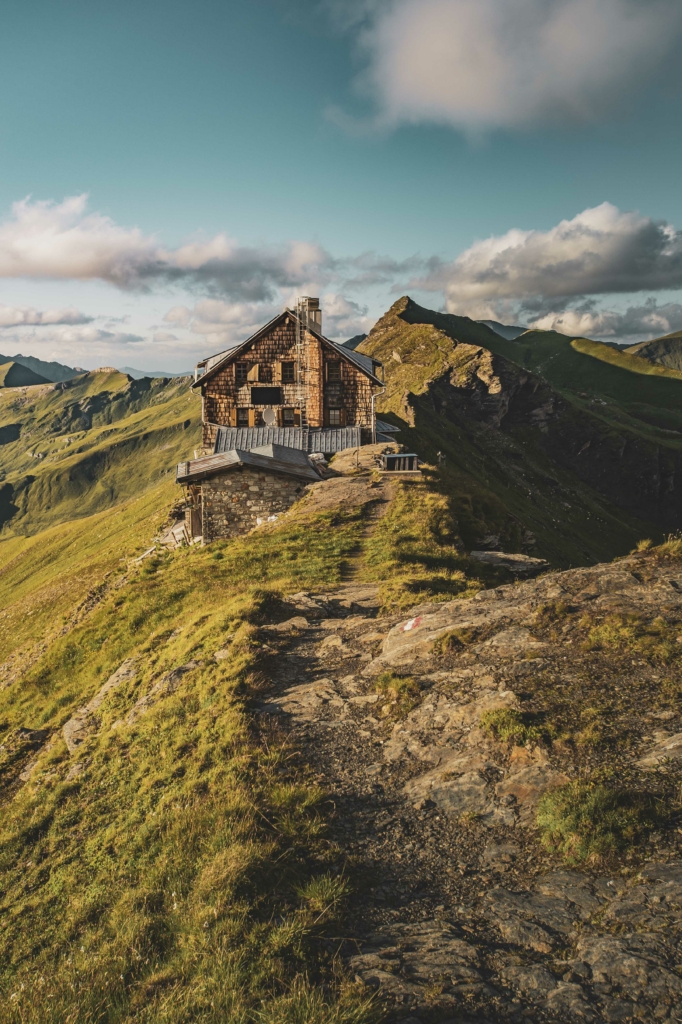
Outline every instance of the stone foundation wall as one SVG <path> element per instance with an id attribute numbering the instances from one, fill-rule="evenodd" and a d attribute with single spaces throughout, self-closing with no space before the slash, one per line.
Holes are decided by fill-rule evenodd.
<path id="1" fill-rule="evenodd" d="M 304 480 L 284 474 L 244 467 L 238 467 L 213 476 L 202 483 L 202 525 L 204 544 L 214 540 L 244 534 L 272 516 L 284 511 L 302 496 L 306 485 Z"/>

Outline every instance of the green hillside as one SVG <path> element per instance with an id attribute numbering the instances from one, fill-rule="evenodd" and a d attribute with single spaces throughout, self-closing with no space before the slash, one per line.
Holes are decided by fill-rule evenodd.
<path id="1" fill-rule="evenodd" d="M 257 685 L 257 625 L 270 598 L 263 587 L 295 589 L 339 581 L 341 561 L 354 546 L 360 514 L 311 516 L 250 541 L 184 551 L 135 566 L 127 557 L 150 509 L 126 506 L 126 530 L 107 514 L 81 521 L 81 554 L 74 529 L 69 531 L 75 562 L 96 555 L 101 539 L 105 557 L 123 556 L 92 610 L 46 644 L 37 612 L 28 628 L 44 653 L 4 683 L 1 696 L 2 776 L 6 781 L 31 754 L 29 729 L 56 736 L 29 785 L 2 791 L 5 803 L 0 840 L 3 921 L 1 986 L 5 1021 L 92 1024 L 96 1021 L 177 1022 L 181 1021 L 358 1024 L 371 1020 L 366 999 L 351 989 L 335 992 L 334 963 L 320 956 L 319 935 L 332 926 L 345 888 L 329 874 L 336 855 L 324 837 L 324 793 L 306 781 L 278 737 L 257 739 L 244 714 L 243 695 Z M 139 682 L 131 680 L 102 705 L 102 728 L 73 760 L 58 730 L 81 704 L 125 661 L 140 665 Z M 192 667 L 175 695 L 151 709 L 139 723 L 111 728 L 159 675 L 188 663 Z M 25 541 L 18 555 L 25 583 L 24 614 L 30 585 L 26 574 L 41 570 L 35 547 Z M 52 530 L 40 536 L 43 554 L 63 560 L 65 540 Z M 49 570 L 43 588 L 60 582 Z"/>
<path id="2" fill-rule="evenodd" d="M 433 463 L 439 450 L 446 456 L 444 473 L 461 533 L 468 548 L 479 546 L 486 535 L 497 535 L 505 549 L 529 544 L 528 534 L 535 535 L 536 551 L 560 566 L 610 558 L 632 546 L 639 536 L 660 536 L 681 527 L 682 470 L 682 384 L 675 376 L 639 373 L 639 361 L 626 356 L 627 368 L 596 358 L 592 342 L 584 353 L 567 338 L 556 334 L 529 332 L 517 341 L 507 341 L 485 326 L 465 318 L 431 312 L 404 297 L 379 321 L 359 350 L 385 362 L 388 393 L 379 400 L 379 410 L 404 428 L 399 438 Z"/>
<path id="3" fill-rule="evenodd" d="M 381 414 L 402 427 L 400 439 L 428 462 L 422 481 L 392 485 L 383 518 L 374 518 L 379 489 L 371 476 L 357 501 L 316 513 L 304 502 L 278 523 L 245 538 L 140 557 L 167 522 L 178 496 L 173 467 L 198 445 L 200 404 L 185 380 L 132 380 L 119 372 L 87 374 L 69 382 L 0 394 L 1 491 L 5 527 L 0 534 L 0 877 L 0 997 L 8 1024 L 368 1024 L 382 1020 L 382 1006 L 346 974 L 338 955 L 345 931 L 344 907 L 360 871 L 352 857 L 345 863 L 327 829 L 337 808 L 283 734 L 263 722 L 257 710 L 268 685 L 268 633 L 260 626 L 290 616 L 280 598 L 300 590 L 336 587 L 356 564 L 356 581 L 378 583 L 383 608 L 408 607 L 421 600 L 470 596 L 501 578 L 467 558 L 467 552 L 496 538 L 503 549 L 541 555 L 560 567 L 625 554 L 640 539 L 680 527 L 681 442 L 627 411 L 625 376 L 665 393 L 662 415 L 671 414 L 682 380 L 639 372 L 572 347 L 569 339 L 539 336 L 535 357 L 559 363 L 542 376 L 526 369 L 515 345 L 474 321 L 432 313 L 403 298 L 382 318 L 360 348 L 385 361 L 387 384 Z M 586 365 L 623 403 L 548 382 Z M 69 749 L 62 728 L 99 692 L 103 696 L 80 747 Z"/>
<path id="4" fill-rule="evenodd" d="M 15 361 L 9 361 L 0 364 L 0 388 L 6 388 L 29 387 L 35 385 L 48 383 L 47 379 L 30 369 Z"/>
<path id="5" fill-rule="evenodd" d="M 200 400 L 190 391 L 188 378 L 134 381 L 117 371 L 88 373 L 68 381 L 25 392 L 0 391 L 0 527 L 13 533 L 28 534 L 66 520 L 87 516 L 138 495 L 166 478 L 173 479 L 176 464 L 199 444 Z"/>
<path id="6" fill-rule="evenodd" d="M 682 371 L 682 331 L 677 331 L 660 338 L 628 347 L 625 351 L 657 365 L 680 371 Z"/>

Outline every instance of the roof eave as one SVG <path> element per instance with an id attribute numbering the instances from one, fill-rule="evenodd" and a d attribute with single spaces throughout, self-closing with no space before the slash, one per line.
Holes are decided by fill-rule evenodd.
<path id="1" fill-rule="evenodd" d="M 297 320 L 296 313 L 287 308 L 279 314 L 238 346 L 232 350 L 217 364 L 191 384 L 191 390 L 199 387 L 240 354 L 243 349 L 257 340 L 263 333 L 269 329 L 282 317 L 291 316 Z M 382 381 L 353 358 L 350 351 L 342 351 L 339 345 L 327 338 L 314 328 L 307 325 L 307 330 L 320 340 L 328 344 L 344 358 L 368 377 L 380 387 L 384 385 Z M 380 360 L 372 360 L 379 365 L 383 366 Z"/>

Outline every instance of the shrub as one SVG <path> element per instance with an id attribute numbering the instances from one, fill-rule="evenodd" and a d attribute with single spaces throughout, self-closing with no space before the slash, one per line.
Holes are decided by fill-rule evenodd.
<path id="1" fill-rule="evenodd" d="M 648 624 L 635 615 L 610 615 L 599 625 L 593 625 L 589 632 L 584 646 L 586 650 L 608 649 L 626 653 L 638 654 L 650 660 L 660 662 L 669 662 L 682 653 L 682 647 L 677 642 L 678 629 L 669 623 L 662 617 L 658 617 Z"/>
<path id="2" fill-rule="evenodd" d="M 382 712 L 384 716 L 397 720 L 405 717 L 419 704 L 420 696 L 420 690 L 418 685 L 412 677 L 402 677 L 386 671 L 378 677 L 375 684 L 376 692 L 388 698 L 388 702 L 383 707 Z"/>
<path id="3" fill-rule="evenodd" d="M 433 646 L 433 651 L 436 656 L 442 657 L 449 653 L 455 653 L 461 651 L 466 646 L 473 642 L 475 635 L 473 630 L 469 629 L 455 629 L 445 634 L 434 641 Z"/>
<path id="4" fill-rule="evenodd" d="M 503 742 L 511 742 L 520 746 L 532 741 L 536 741 L 544 737 L 548 737 L 552 734 L 553 730 L 535 723 L 532 715 L 507 708 L 500 708 L 486 712 L 481 716 L 480 723 L 483 730 L 489 735 Z"/>
<path id="5" fill-rule="evenodd" d="M 663 823 L 665 816 L 663 804 L 653 795 L 624 788 L 618 788 L 582 780 L 576 780 L 544 796 L 538 808 L 537 823 L 542 835 L 543 846 L 560 852 L 569 865 L 589 864 L 602 865 L 615 860 L 619 855 L 634 848 Z"/>

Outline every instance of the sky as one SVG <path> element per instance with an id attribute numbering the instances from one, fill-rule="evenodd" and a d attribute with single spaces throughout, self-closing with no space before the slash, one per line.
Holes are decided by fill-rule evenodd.
<path id="1" fill-rule="evenodd" d="M 322 297 L 324 333 L 338 341 L 367 330 L 399 296 L 407 293 L 429 308 L 631 344 L 682 328 L 682 3 L 678 0 L 221 0 L 4 0 L 0 14 L 0 353 L 32 355 L 88 368 L 109 365 L 178 372 L 244 338 L 302 294 Z"/>

